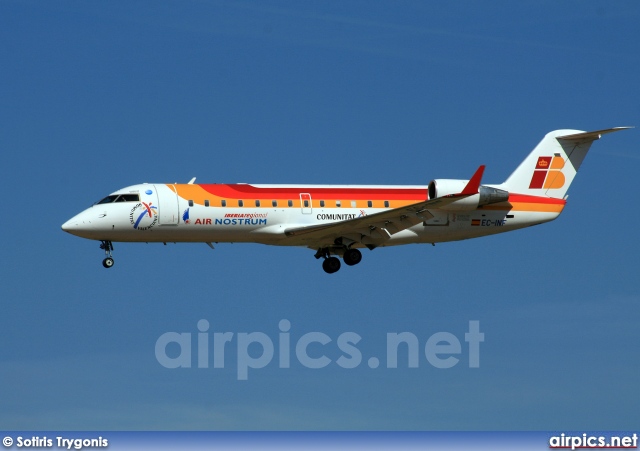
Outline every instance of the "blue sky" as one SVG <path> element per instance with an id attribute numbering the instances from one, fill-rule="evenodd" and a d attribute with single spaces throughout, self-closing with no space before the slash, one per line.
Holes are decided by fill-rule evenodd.
<path id="1" fill-rule="evenodd" d="M 406 246 L 365 252 L 362 264 L 328 276 L 309 250 L 220 243 L 213 251 L 203 244 L 115 244 L 115 267 L 105 271 L 98 244 L 62 233 L 59 225 L 109 192 L 139 182 L 221 182 L 341 184 L 426 184 L 433 178 L 467 178 L 481 164 L 487 164 L 484 181 L 501 183 L 548 131 L 564 128 L 590 130 L 640 124 L 640 6 L 636 1 L 604 2 L 360 2 L 56 2 L 4 1 L 0 5 L 0 142 L 5 199 L 0 290 L 0 429 L 188 429 L 526 430 L 636 429 L 640 371 L 640 307 L 637 175 L 640 168 L 638 129 L 610 135 L 595 143 L 569 192 L 571 198 L 560 219 L 546 225 L 477 240 L 429 246 Z M 278 368 L 277 359 L 238 382 L 233 352 L 222 369 L 166 369 L 154 358 L 155 341 L 166 332 L 196 333 L 199 319 L 209 320 L 211 332 L 262 332 L 277 341 L 280 319 L 290 320 L 292 343 L 307 332 L 322 331 L 335 341 L 311 350 L 337 360 L 336 338 L 345 331 L 359 334 L 363 363 L 355 369 L 308 369 L 292 360 L 291 369 Z M 407 331 L 417 336 L 422 347 L 434 332 L 451 332 L 464 344 L 459 364 L 448 370 L 431 367 L 422 354 L 418 368 L 367 367 L 367 358 L 384 355 L 386 334 Z M 479 369 L 469 368 L 463 334 L 474 319 L 485 334 Z"/>

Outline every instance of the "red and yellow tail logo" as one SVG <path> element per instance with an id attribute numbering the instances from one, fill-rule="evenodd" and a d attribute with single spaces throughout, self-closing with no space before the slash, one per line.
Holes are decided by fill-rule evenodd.
<path id="1" fill-rule="evenodd" d="M 564 161 L 562 157 L 558 156 L 550 157 L 539 157 L 529 186 L 530 189 L 555 189 L 562 188 L 565 183 L 565 177 L 561 170 L 564 166 Z"/>

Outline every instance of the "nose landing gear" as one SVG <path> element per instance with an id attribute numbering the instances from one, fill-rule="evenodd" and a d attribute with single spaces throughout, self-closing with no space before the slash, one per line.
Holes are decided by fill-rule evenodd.
<path id="1" fill-rule="evenodd" d="M 114 264 L 114 260 L 112 257 L 113 246 L 111 241 L 106 240 L 102 240 L 101 242 L 100 249 L 104 249 L 106 257 L 102 262 L 103 266 L 106 268 L 111 268 Z"/>

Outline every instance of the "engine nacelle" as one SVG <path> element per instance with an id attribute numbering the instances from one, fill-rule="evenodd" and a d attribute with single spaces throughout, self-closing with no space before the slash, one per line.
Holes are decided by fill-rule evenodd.
<path id="1" fill-rule="evenodd" d="M 460 210 L 472 210 L 485 205 L 508 201 L 510 194 L 506 191 L 486 186 L 480 186 L 477 194 L 464 197 L 439 208 L 443 210 L 459 211 Z M 468 180 L 440 179 L 430 181 L 428 189 L 429 199 L 434 199 L 454 194 L 458 194 L 466 187 L 469 182 Z"/>

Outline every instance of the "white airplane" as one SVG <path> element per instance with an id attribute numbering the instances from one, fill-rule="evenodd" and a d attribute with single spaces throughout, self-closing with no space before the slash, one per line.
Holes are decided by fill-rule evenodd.
<path id="1" fill-rule="evenodd" d="M 252 185 L 248 184 L 194 184 L 195 178 L 187 184 L 140 184 L 117 190 L 61 225 L 64 231 L 88 239 L 100 240 L 106 255 L 102 265 L 109 269 L 114 263 L 112 255 L 113 242 L 202 242 L 213 248 L 212 242 L 246 242 L 286 246 L 305 246 L 316 251 L 315 258 L 323 258 L 323 270 L 332 274 L 340 269 L 340 256 L 348 266 L 357 265 L 363 257 L 359 249 L 416 243 L 436 243 L 474 238 L 518 229 L 547 222 L 557 218 L 566 204 L 566 193 L 593 141 L 605 134 L 632 127 L 618 127 L 599 131 L 558 130 L 549 132 L 503 184 L 481 185 L 484 166 L 480 166 L 469 180 L 435 179 L 425 186 Z"/>

